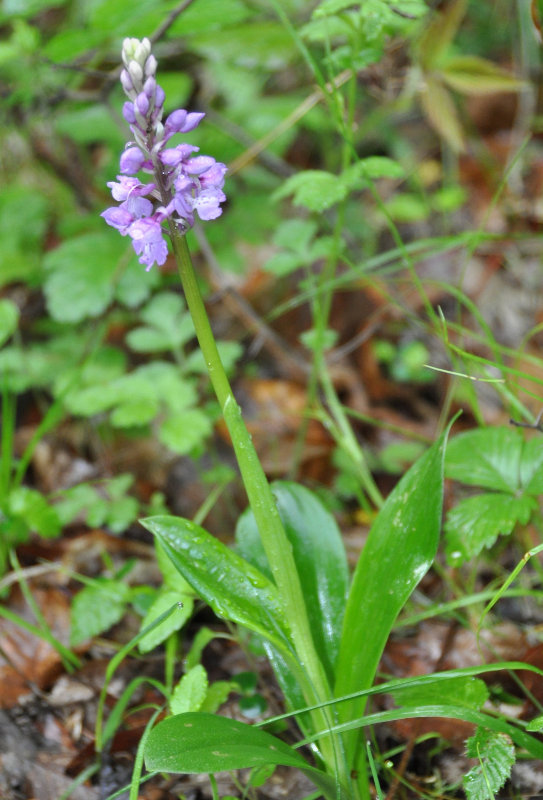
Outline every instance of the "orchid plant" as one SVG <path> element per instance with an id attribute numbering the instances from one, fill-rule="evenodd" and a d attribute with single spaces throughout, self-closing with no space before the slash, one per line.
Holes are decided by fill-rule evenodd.
<path id="1" fill-rule="evenodd" d="M 133 248 L 146 269 L 165 263 L 170 241 L 196 333 L 232 442 L 251 508 L 239 520 L 236 549 L 228 548 L 192 521 L 170 516 L 150 517 L 141 523 L 154 534 L 184 580 L 220 616 L 249 630 L 265 646 L 290 712 L 295 714 L 306 744 L 311 744 L 315 762 L 310 763 L 293 748 L 258 727 L 195 710 L 165 718 L 145 736 L 143 751 L 148 769 L 157 771 L 208 772 L 283 764 L 304 770 L 326 798 L 370 798 L 370 771 L 360 731 L 365 726 L 402 717 L 445 716 L 469 720 L 497 737 L 509 736 L 515 743 L 541 759 L 543 745 L 525 731 L 480 710 L 488 696 L 485 685 L 476 676 L 486 668 L 473 668 L 373 686 L 382 652 L 396 618 L 436 555 L 441 522 L 445 434 L 416 462 L 391 493 L 377 515 L 352 578 L 348 574 L 346 553 L 335 521 L 317 497 L 303 487 L 287 481 L 269 485 L 224 370 L 199 288 L 185 236 L 196 219 L 211 220 L 220 217 L 226 166 L 187 144 L 168 145 L 173 136 L 194 130 L 205 115 L 178 109 L 162 121 L 165 97 L 155 78 L 157 65 L 149 40 L 126 39 L 123 45 L 121 83 L 128 99 L 122 111 L 134 137 L 122 153 L 118 180 L 109 184 L 118 205 L 103 212 L 104 221 L 132 240 Z M 394 694 L 397 708 L 366 714 L 368 697 L 384 691 Z M 151 183 L 139 181 L 138 173 L 151 175 Z M 527 669 L 525 664 L 510 663 L 510 669 Z"/>

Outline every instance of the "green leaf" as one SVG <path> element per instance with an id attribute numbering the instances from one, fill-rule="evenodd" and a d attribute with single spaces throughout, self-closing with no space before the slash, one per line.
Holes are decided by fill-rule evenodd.
<path id="1" fill-rule="evenodd" d="M 181 679 L 175 687 L 169 702 L 170 709 L 173 714 L 179 714 L 191 711 L 199 711 L 206 697 L 208 686 L 208 677 L 205 669 L 200 663 L 188 671 Z"/>
<path id="2" fill-rule="evenodd" d="M 201 712 L 191 712 L 167 718 L 159 723 L 150 733 L 144 748 L 144 756 L 147 769 L 151 771 L 187 773 L 212 773 L 265 766 L 272 764 L 290 766 L 300 769 L 328 796 L 343 800 L 344 796 L 332 778 L 319 770 L 310 767 L 296 751 L 281 740 L 258 728 L 232 719 Z"/>
<path id="3" fill-rule="evenodd" d="M 527 83 L 518 79 L 492 62 L 476 56 L 467 55 L 448 58 L 441 68 L 442 80 L 455 90 L 466 95 L 477 95 L 520 91 Z"/>
<path id="4" fill-rule="evenodd" d="M 10 186 L 3 185 L 0 195 L 0 238 L 2 242 L 0 253 L 0 287 L 14 281 L 30 281 L 37 277 L 43 243 L 51 211 L 51 200 L 38 191 L 35 185 L 31 187 L 17 183 Z"/>
<path id="5" fill-rule="evenodd" d="M 156 295 L 141 312 L 141 318 L 147 325 L 134 329 L 127 334 L 126 340 L 129 346 L 137 352 L 157 352 L 165 350 L 176 350 L 195 336 L 194 326 L 181 297 L 171 292 Z"/>
<path id="6" fill-rule="evenodd" d="M 141 524 L 159 538 L 164 549 L 180 573 L 200 597 L 206 601 L 218 616 L 244 626 L 273 642 L 279 648 L 288 653 L 289 633 L 276 587 L 262 573 L 199 526 L 182 518 L 163 516 L 144 519 Z"/>
<path id="7" fill-rule="evenodd" d="M 51 506 L 39 491 L 24 487 L 20 487 L 11 491 L 9 498 L 9 515 L 22 521 L 29 530 L 47 538 L 57 537 L 61 531 L 61 524 L 59 516 L 55 508 Z"/>
<path id="8" fill-rule="evenodd" d="M 526 524 L 537 506 L 536 499 L 525 495 L 519 496 L 496 492 L 482 494 L 462 500 L 448 512 L 445 528 L 447 540 L 447 559 L 450 564 L 455 566 L 469 560 L 494 544 L 498 536 L 510 534 L 517 523 Z"/>
<path id="9" fill-rule="evenodd" d="M 126 248 L 126 244 L 121 237 L 111 235 L 106 232 L 87 234 L 67 240 L 46 255 L 44 261 L 44 266 L 48 274 L 45 279 L 44 288 L 48 310 L 52 317 L 59 322 L 79 322 L 86 318 L 99 316 L 107 307 L 113 298 L 114 290 L 113 279 L 120 260 Z"/>
<path id="10" fill-rule="evenodd" d="M 503 734 L 479 728 L 474 736 L 468 739 L 466 745 L 466 754 L 471 758 L 477 758 L 480 763 L 469 771 L 463 779 L 463 784 L 468 800 L 489 800 L 489 792 L 491 797 L 503 786 L 510 775 L 512 766 L 515 762 L 515 753 L 513 745 L 509 737 Z"/>
<path id="11" fill-rule="evenodd" d="M 340 649 L 336 672 L 335 696 L 347 695 L 371 686 L 385 645 L 394 622 L 413 590 L 431 565 L 437 549 L 441 524 L 443 481 L 443 459 L 446 434 L 444 434 L 435 443 L 407 472 L 386 500 L 372 527 L 355 571 L 344 617 Z M 339 706 L 340 720 L 352 719 L 362 715 L 365 704 L 364 698 Z M 354 755 L 358 735 L 357 731 L 347 734 L 348 763 Z"/>
<path id="12" fill-rule="evenodd" d="M 190 453 L 193 449 L 201 445 L 210 434 L 212 430 L 210 418 L 201 409 L 188 409 L 177 414 L 168 416 L 160 425 L 158 433 L 159 441 L 178 454 L 183 455 Z"/>
<path id="13" fill-rule="evenodd" d="M 437 695 L 440 703 L 463 706 L 475 709 L 480 709 L 488 699 L 489 693 L 487 686 L 481 679 L 470 677 L 453 677 L 449 679 L 417 686 L 408 686 L 404 688 L 400 686 L 392 692 L 395 702 L 404 706 L 410 706 L 414 708 L 425 706 L 430 706 L 435 703 Z"/>
<path id="14" fill-rule="evenodd" d="M 372 156 L 360 160 L 343 174 L 343 178 L 348 186 L 352 186 L 355 179 L 361 179 L 378 180 L 383 178 L 396 179 L 401 179 L 405 177 L 405 170 L 398 162 L 390 158 L 382 156 Z"/>
<path id="15" fill-rule="evenodd" d="M 334 519 L 317 497 L 304 487 L 292 482 L 275 482 L 272 487 L 278 510 L 288 538 L 292 545 L 293 553 L 305 600 L 311 629 L 318 653 L 331 681 L 339 647 L 341 626 L 349 585 L 349 575 L 346 556 L 341 536 Z M 243 556 L 271 579 L 271 574 L 262 545 L 253 513 L 249 508 L 241 517 L 236 528 L 236 541 Z"/>
<path id="16" fill-rule="evenodd" d="M 122 619 L 130 594 L 130 589 L 125 583 L 112 579 L 98 578 L 90 585 L 84 587 L 73 599 L 71 609 L 71 625 L 70 644 L 75 647 L 90 638 L 106 631 Z"/>
<path id="17" fill-rule="evenodd" d="M 171 615 L 162 623 L 153 629 L 140 640 L 139 647 L 140 652 L 144 653 L 152 651 L 161 644 L 173 633 L 181 629 L 193 613 L 193 599 L 191 595 L 168 589 L 161 589 L 141 623 L 140 629 L 142 630 L 153 623 L 159 616 L 172 607 L 174 603 L 183 603 L 179 612 Z"/>
<path id="18" fill-rule="evenodd" d="M 331 173 L 319 170 L 306 170 L 287 179 L 281 187 L 274 193 L 273 198 L 277 200 L 293 194 L 293 204 L 297 206 L 303 206 L 312 211 L 321 212 L 331 207 L 347 196 L 347 187 L 339 177 Z"/>
<path id="19" fill-rule="evenodd" d="M 19 310 L 15 303 L 6 298 L 0 299 L 0 347 L 10 338 L 17 328 L 19 317 Z"/>
<path id="20" fill-rule="evenodd" d="M 521 487 L 520 476 L 526 476 L 528 482 L 535 481 L 535 474 L 541 472 L 540 480 L 543 480 L 543 455 L 540 450 L 528 449 L 528 462 L 523 464 L 524 438 L 522 432 L 515 428 L 502 426 L 482 428 L 457 435 L 448 444 L 445 465 L 445 473 L 448 478 L 452 478 L 466 484 L 504 492 L 516 493 Z"/>
<path id="21" fill-rule="evenodd" d="M 214 714 L 226 701 L 231 693 L 237 690 L 236 683 L 229 681 L 215 681 L 208 689 L 205 698 L 201 705 L 199 710 Z"/>

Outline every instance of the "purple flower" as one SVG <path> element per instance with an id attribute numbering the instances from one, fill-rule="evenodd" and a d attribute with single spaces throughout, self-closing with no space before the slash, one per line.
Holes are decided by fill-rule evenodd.
<path id="1" fill-rule="evenodd" d="M 113 198 L 120 202 L 120 206 L 110 208 L 102 213 L 106 223 L 115 228 L 124 236 L 129 235 L 141 263 L 150 269 L 154 263 L 161 265 L 166 261 L 168 251 L 162 224 L 166 220 L 180 232 L 185 233 L 194 223 L 195 211 L 202 220 L 213 220 L 222 214 L 221 204 L 226 198 L 222 190 L 227 166 L 206 155 L 192 155 L 200 151 L 197 146 L 183 143 L 167 149 L 166 144 L 174 135 L 194 130 L 204 117 L 203 113 L 176 109 L 162 122 L 165 95 L 155 78 L 157 65 L 149 40 L 124 39 L 122 55 L 124 67 L 121 73 L 121 84 L 128 99 L 123 106 L 123 115 L 130 127 L 134 139 L 126 145 L 120 160 L 120 173 L 116 182 L 108 182 Z M 154 181 L 145 185 L 135 176 L 140 171 L 154 173 Z"/>
<path id="2" fill-rule="evenodd" d="M 155 262 L 160 266 L 164 264 L 168 254 L 168 250 L 166 242 L 163 237 L 162 227 L 159 220 L 152 217 L 147 217 L 138 220 L 131 225 L 129 231 L 136 254 L 140 256 L 139 262 L 146 265 L 148 270 L 152 267 Z"/>

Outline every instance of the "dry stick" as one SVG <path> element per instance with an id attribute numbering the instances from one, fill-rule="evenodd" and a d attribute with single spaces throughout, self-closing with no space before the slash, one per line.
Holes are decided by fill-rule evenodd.
<path id="1" fill-rule="evenodd" d="M 326 97 L 323 90 L 318 89 L 310 95 L 288 116 L 266 135 L 256 142 L 241 155 L 229 164 L 229 174 L 232 175 L 244 168 L 247 164 L 254 160 L 273 142 L 282 134 L 286 132 L 301 119 L 319 102 Z M 326 90 L 330 92 L 338 88 L 353 76 L 353 70 L 349 69 L 339 74 L 334 80 L 326 84 Z"/>

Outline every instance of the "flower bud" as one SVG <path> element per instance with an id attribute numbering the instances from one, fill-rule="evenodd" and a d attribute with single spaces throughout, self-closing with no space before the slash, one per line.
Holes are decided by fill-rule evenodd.
<path id="1" fill-rule="evenodd" d="M 137 97 L 134 104 L 135 108 L 143 117 L 147 116 L 150 106 L 149 99 L 145 92 L 141 92 Z"/>
<path id="2" fill-rule="evenodd" d="M 145 76 L 150 77 L 154 77 L 156 73 L 157 65 L 157 61 L 154 55 L 152 53 L 147 59 L 144 66 L 144 72 Z"/>
<path id="3" fill-rule="evenodd" d="M 126 94 L 129 96 L 135 91 L 129 72 L 125 69 L 123 69 L 120 76 L 121 85 Z"/>
<path id="4" fill-rule="evenodd" d="M 124 119 L 131 125 L 136 124 L 136 116 L 134 110 L 134 106 L 132 102 L 128 101 L 123 104 L 123 111 L 122 111 Z"/>
<path id="5" fill-rule="evenodd" d="M 128 71 L 132 80 L 135 89 L 137 90 L 141 87 L 143 79 L 143 71 L 141 66 L 134 60 L 129 63 L 128 67 Z"/>

